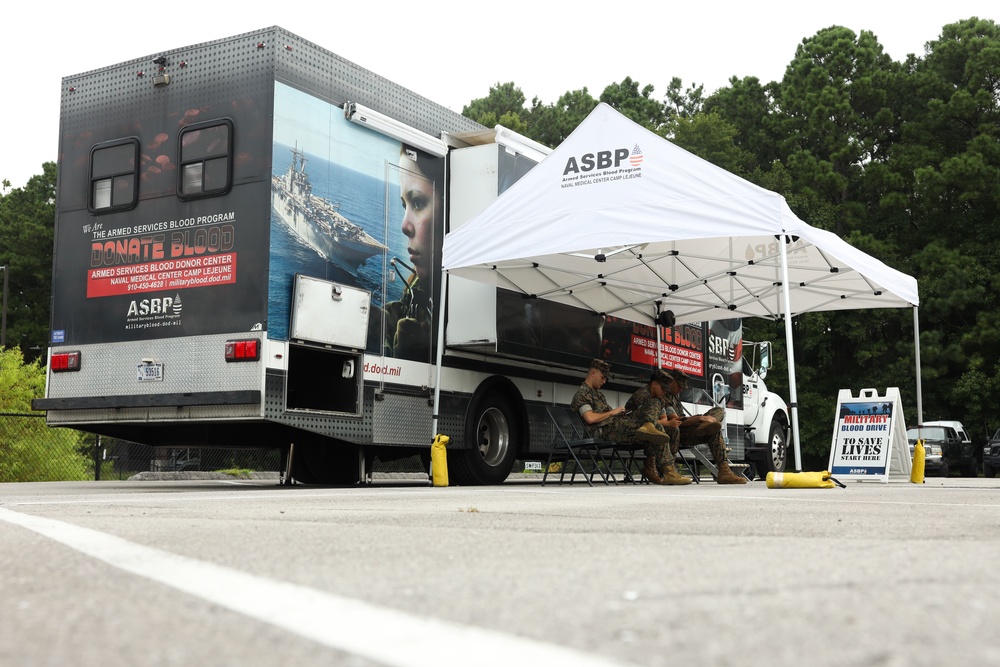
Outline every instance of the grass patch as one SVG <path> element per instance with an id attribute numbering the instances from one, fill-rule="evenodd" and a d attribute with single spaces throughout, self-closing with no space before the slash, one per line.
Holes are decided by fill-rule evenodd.
<path id="1" fill-rule="evenodd" d="M 250 478 L 254 471 L 249 469 L 235 468 L 228 468 L 230 469 L 217 470 L 216 472 L 234 477 L 243 478 Z"/>

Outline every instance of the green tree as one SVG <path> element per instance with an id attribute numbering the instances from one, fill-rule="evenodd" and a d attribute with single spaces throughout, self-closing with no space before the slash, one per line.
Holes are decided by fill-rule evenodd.
<path id="1" fill-rule="evenodd" d="M 532 106 L 528 115 L 526 135 L 535 140 L 550 147 L 557 147 L 594 109 L 598 103 L 589 93 L 586 87 L 580 90 L 564 93 L 555 103 L 546 105 L 537 97 L 532 100 Z"/>
<path id="2" fill-rule="evenodd" d="M 996 345 L 999 303 L 997 277 L 1000 267 L 1000 27 L 993 21 L 972 18 L 944 26 L 939 38 L 928 43 L 925 57 L 908 59 L 903 99 L 901 137 L 893 148 L 890 163 L 882 176 L 887 191 L 880 203 L 883 235 L 891 239 L 901 255 L 910 257 L 909 272 L 918 277 L 921 295 L 921 346 L 925 379 L 925 418 L 960 418 L 979 442 L 998 421 L 990 398 L 1000 370 L 1000 346 Z"/>
<path id="3" fill-rule="evenodd" d="M 775 127 L 774 110 L 774 93 L 777 83 L 762 85 L 757 77 L 746 77 L 742 80 L 732 76 L 729 82 L 730 86 L 721 88 L 706 99 L 702 110 L 707 113 L 714 113 L 737 130 L 733 139 L 734 145 L 751 155 L 755 162 L 754 168 L 768 170 L 773 163 L 779 159 L 778 134 Z"/>
<path id="4" fill-rule="evenodd" d="M 682 78 L 673 77 L 668 85 L 664 105 L 664 136 L 670 137 L 674 135 L 676 125 L 685 120 L 690 120 L 702 111 L 704 103 L 703 85 L 693 85 L 684 89 Z"/>
<path id="5" fill-rule="evenodd" d="M 672 141 L 679 146 L 718 166 L 743 177 L 749 176 L 755 163 L 753 156 L 736 144 L 737 129 L 715 113 L 699 113 L 689 118 L 679 119 L 674 126 Z"/>
<path id="6" fill-rule="evenodd" d="M 651 85 L 647 85 L 641 88 L 638 82 L 627 77 L 620 83 L 614 83 L 607 86 L 601 94 L 599 101 L 608 104 L 624 115 L 638 124 L 654 132 L 662 134 L 666 118 L 664 105 L 651 96 L 655 88 Z"/>
<path id="7" fill-rule="evenodd" d="M 487 97 L 474 100 L 463 108 L 462 114 L 486 127 L 493 127 L 498 124 L 520 133 L 525 133 L 527 126 L 522 118 L 526 114 L 525 103 L 526 99 L 521 89 L 512 82 L 498 83 L 490 89 Z"/>
<path id="8" fill-rule="evenodd" d="M 775 105 L 780 114 L 778 130 L 785 138 L 782 148 L 782 157 L 794 176 L 797 189 L 808 190 L 837 206 L 836 232 L 843 237 L 850 229 L 862 227 L 867 209 L 852 186 L 861 183 L 865 165 L 885 159 L 896 133 L 897 118 L 891 106 L 889 97 L 900 69 L 884 51 L 874 35 L 864 30 L 857 37 L 851 29 L 835 26 L 821 31 L 800 44 L 776 93 Z"/>
<path id="9" fill-rule="evenodd" d="M 973 19 L 945 26 L 940 39 L 930 42 L 925 59 L 912 62 L 904 112 L 903 139 L 895 149 L 893 174 L 887 178 L 895 188 L 883 201 L 885 211 L 897 226 L 899 242 L 910 248 L 918 248 L 943 235 L 948 244 L 980 258 L 995 272 L 1000 268 L 1000 259 L 996 253 L 996 221 L 1000 212 L 1000 28 L 995 22 Z"/>
<path id="10" fill-rule="evenodd" d="M 7 346 L 20 346 L 25 358 L 36 359 L 48 340 L 55 204 L 56 165 L 49 162 L 43 165 L 43 173 L 31 178 L 23 188 L 17 188 L 0 195 L 0 265 L 8 265 L 8 279 Z"/>
<path id="11" fill-rule="evenodd" d="M 65 429 L 50 429 L 41 418 L 0 416 L 0 482 L 79 480 L 93 479 L 92 464 L 87 457 L 80 453 L 81 437 L 78 432 Z M 45 370 L 38 361 L 25 363 L 19 348 L 14 347 L 0 351 L 0 412 L 29 413 L 31 400 L 43 396 L 45 383 Z"/>

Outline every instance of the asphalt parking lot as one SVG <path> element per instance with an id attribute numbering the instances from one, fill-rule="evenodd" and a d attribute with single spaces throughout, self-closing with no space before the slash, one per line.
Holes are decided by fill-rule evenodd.
<path id="1" fill-rule="evenodd" d="M 1000 480 L 932 478 L 920 486 L 903 481 L 851 483 L 844 489 L 767 489 L 762 481 L 738 487 L 704 484 L 685 487 L 546 485 L 525 476 L 496 487 L 432 488 L 421 482 L 387 480 L 362 488 L 280 487 L 271 480 L 192 480 L 0 485 L 0 665 L 464 665 L 981 665 L 1000 664 L 994 625 L 1000 614 L 1000 586 L 991 572 L 1000 552 Z"/>

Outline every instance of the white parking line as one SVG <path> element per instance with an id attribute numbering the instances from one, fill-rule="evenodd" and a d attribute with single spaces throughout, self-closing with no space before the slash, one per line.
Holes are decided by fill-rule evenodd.
<path id="1" fill-rule="evenodd" d="M 0 520 L 35 532 L 114 567 L 157 582 L 335 649 L 397 667 L 467 667 L 470 663 L 485 667 L 507 667 L 518 664 L 576 667 L 609 667 L 623 663 L 556 645 L 476 627 L 422 617 L 360 601 L 329 594 L 302 586 L 273 580 L 143 546 L 112 535 L 58 521 L 0 508 Z"/>

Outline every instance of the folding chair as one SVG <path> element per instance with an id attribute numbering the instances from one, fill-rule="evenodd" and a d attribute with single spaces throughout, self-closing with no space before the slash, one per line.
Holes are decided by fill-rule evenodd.
<path id="1" fill-rule="evenodd" d="M 628 443 L 617 443 L 615 449 L 616 459 L 620 461 L 624 470 L 624 481 L 627 483 L 640 483 L 647 481 L 643 471 L 646 457 L 645 452 L 645 444 L 640 442 Z"/>
<path id="2" fill-rule="evenodd" d="M 616 463 L 622 471 L 624 483 L 635 483 L 631 468 L 635 449 L 643 450 L 645 446 L 640 443 L 628 444 L 619 443 L 615 441 L 596 439 L 595 444 L 598 448 L 597 452 L 607 465 L 607 471 L 611 481 L 618 483 L 614 471 Z M 569 409 L 565 408 L 566 413 L 570 416 L 569 420 L 576 440 L 584 440 L 590 437 L 581 419 Z M 642 465 L 640 463 L 639 470 L 641 478 Z"/>
<path id="3" fill-rule="evenodd" d="M 626 483 L 648 483 L 644 471 L 644 466 L 646 457 L 644 443 L 635 443 L 631 445 L 619 445 L 618 448 L 623 455 L 622 460 L 626 470 Z M 700 484 L 698 465 L 699 461 L 691 450 L 686 448 L 681 448 L 678 452 L 675 463 L 684 466 L 689 472 L 694 482 Z"/>
<path id="4" fill-rule="evenodd" d="M 543 474 L 542 485 L 546 483 L 552 463 L 563 463 L 558 482 L 563 484 L 569 465 L 573 466 L 569 482 L 575 481 L 575 477 L 578 473 L 587 480 L 589 486 L 593 486 L 593 478 L 599 475 L 606 484 L 618 481 L 612 476 L 610 466 L 604 455 L 615 448 L 613 442 L 580 434 L 576 425 L 580 420 L 568 407 L 547 405 L 546 409 L 555 431 L 555 436 Z"/>
<path id="5" fill-rule="evenodd" d="M 710 466 L 710 468 L 714 468 L 710 461 L 701 450 L 697 449 L 697 445 L 690 447 L 682 447 L 678 450 L 677 461 L 683 464 L 688 470 L 692 478 L 696 484 L 700 484 L 700 477 L 699 464 Z"/>
<path id="6" fill-rule="evenodd" d="M 695 481 L 699 484 L 699 467 L 704 467 L 709 473 L 713 480 L 718 478 L 718 468 L 710 457 L 710 451 L 706 445 L 702 444 L 698 444 L 686 447 L 682 447 L 679 451 L 679 457 L 690 470 Z M 746 475 L 747 464 L 733 463 L 726 458 L 730 468 L 734 473 Z"/>

